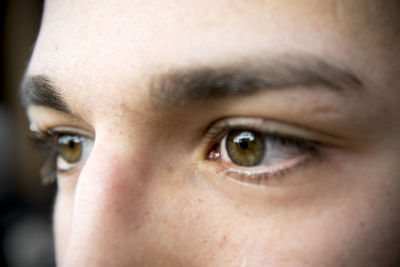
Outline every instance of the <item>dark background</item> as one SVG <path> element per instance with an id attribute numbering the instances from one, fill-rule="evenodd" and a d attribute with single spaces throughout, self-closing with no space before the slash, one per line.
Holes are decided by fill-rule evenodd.
<path id="1" fill-rule="evenodd" d="M 1 65 L 0 88 L 0 266 L 21 267 L 41 267 L 54 266 L 54 256 L 51 223 L 51 212 L 55 191 L 55 186 L 41 186 L 39 171 L 44 156 L 33 148 L 29 140 L 28 123 L 24 111 L 21 107 L 18 93 L 20 82 L 31 53 L 39 28 L 43 3 L 39 0 L 2 0 L 0 4 L 1 24 Z"/>

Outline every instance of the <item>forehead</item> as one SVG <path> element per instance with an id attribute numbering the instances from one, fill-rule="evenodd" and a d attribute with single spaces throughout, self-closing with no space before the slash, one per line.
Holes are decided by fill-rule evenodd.
<path id="1" fill-rule="evenodd" d="M 128 87 L 137 89 L 145 86 L 148 76 L 174 68 L 183 68 L 194 65 L 216 65 L 262 55 L 273 55 L 299 52 L 319 56 L 340 65 L 349 66 L 361 75 L 367 73 L 365 53 L 371 58 L 379 57 L 381 61 L 373 60 L 379 65 L 383 58 L 392 58 L 390 44 L 397 35 L 393 34 L 398 21 L 399 1 L 385 1 L 386 5 L 379 1 L 360 0 L 348 1 L 331 0 L 319 1 L 315 0 L 303 1 L 175 1 L 119 1 L 117 5 L 111 1 L 69 1 L 55 0 L 46 2 L 45 11 L 41 30 L 28 71 L 29 74 L 44 74 L 54 77 L 72 92 L 74 88 L 100 89 L 117 88 L 123 90 Z M 382 46 L 383 41 L 388 44 Z"/>

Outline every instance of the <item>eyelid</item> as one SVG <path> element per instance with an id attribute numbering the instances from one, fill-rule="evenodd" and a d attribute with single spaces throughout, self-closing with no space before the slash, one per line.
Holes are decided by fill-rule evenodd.
<path id="1" fill-rule="evenodd" d="M 86 130 L 81 129 L 76 127 L 66 126 L 60 126 L 58 127 L 52 127 L 51 129 L 47 130 L 47 133 L 52 134 L 74 135 L 80 136 L 85 138 L 94 140 L 94 138 L 93 134 L 92 134 Z"/>
<path id="2" fill-rule="evenodd" d="M 242 185 L 252 186 L 260 188 L 294 185 L 309 181 L 309 179 L 304 179 L 300 178 L 307 169 L 312 168 L 308 166 L 325 160 L 328 151 L 333 147 L 339 143 L 338 139 L 322 133 L 295 125 L 287 123 L 263 118 L 245 117 L 238 118 L 230 118 L 218 121 L 211 126 L 206 133 L 206 145 L 208 150 L 205 154 L 205 161 L 198 167 L 214 170 L 214 174 L 226 179 Z M 285 140 L 284 143 L 290 146 L 292 145 L 304 151 L 292 157 L 270 165 L 260 165 L 249 167 L 238 166 L 225 157 L 223 141 L 231 130 L 241 130 L 258 132 L 271 141 Z M 294 177 L 285 177 L 290 175 Z"/>
<path id="3" fill-rule="evenodd" d="M 271 186 L 280 184 L 285 180 L 284 176 L 292 171 L 298 170 L 299 167 L 304 167 L 314 161 L 324 159 L 323 147 L 320 145 L 314 144 L 314 142 L 305 140 L 304 142 L 307 142 L 307 148 L 304 147 L 302 153 L 299 149 L 299 153 L 290 158 L 282 160 L 272 164 L 267 164 L 263 161 L 260 165 L 249 167 L 244 167 L 233 164 L 229 158 L 227 158 L 227 152 L 222 140 L 221 143 L 221 163 L 226 164 L 220 168 L 219 172 L 224 173 L 227 178 L 235 182 L 238 182 L 244 185 L 257 185 L 264 184 Z M 224 137 L 225 141 L 226 137 Z"/>
<path id="4" fill-rule="evenodd" d="M 47 107 L 34 105 L 30 105 L 27 109 L 27 114 L 32 127 L 40 130 L 45 132 L 49 129 L 57 128 L 66 126 L 75 129 L 81 129 L 89 133 L 94 133 L 94 129 L 90 123 L 78 117 L 75 117 L 70 115 Z M 93 134 L 90 135 L 93 136 Z"/>
<path id="5" fill-rule="evenodd" d="M 345 144 L 342 140 L 335 136 L 315 130 L 296 125 L 294 124 L 261 118 L 247 117 L 242 117 L 238 118 L 229 118 L 218 121 L 209 128 L 206 135 L 210 140 L 221 138 L 230 130 L 235 129 L 241 129 L 245 127 L 247 129 L 272 134 L 276 133 L 282 136 L 295 137 L 320 143 L 324 143 L 325 145 L 344 146 Z"/>
<path id="6" fill-rule="evenodd" d="M 78 127 L 72 126 L 56 126 L 43 129 L 39 128 L 36 124 L 32 123 L 30 125 L 30 131 L 39 136 L 52 136 L 60 134 L 67 135 L 67 134 L 81 136 L 85 138 L 91 139 L 94 140 L 95 138 L 94 134 L 91 133 L 91 131 L 83 129 Z"/>

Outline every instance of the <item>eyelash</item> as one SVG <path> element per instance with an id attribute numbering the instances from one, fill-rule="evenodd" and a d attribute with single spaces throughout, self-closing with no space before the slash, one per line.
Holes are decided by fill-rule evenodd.
<path id="1" fill-rule="evenodd" d="M 57 175 L 61 173 L 65 173 L 69 171 L 67 171 L 58 169 L 57 164 L 57 160 L 60 155 L 57 149 L 57 140 L 63 136 L 74 136 L 78 137 L 81 135 L 76 133 L 65 131 L 59 131 L 49 130 L 45 131 L 35 132 L 30 135 L 29 138 L 34 147 L 35 147 L 46 152 L 47 156 L 46 160 L 42 167 L 40 171 L 42 184 L 47 185 L 54 183 L 57 179 Z"/>
<path id="2" fill-rule="evenodd" d="M 246 119 L 241 118 L 239 119 L 230 119 L 216 124 L 209 129 L 206 136 L 210 148 L 206 154 L 206 160 L 211 161 L 217 161 L 220 163 L 217 169 L 217 173 L 222 173 L 228 177 L 241 182 L 249 184 L 262 184 L 267 183 L 272 179 L 282 179 L 290 172 L 299 168 L 304 167 L 313 161 L 322 159 L 322 144 L 308 139 L 291 135 L 285 133 L 281 133 L 277 130 L 262 130 L 258 123 L 251 124 L 252 118 Z M 283 146 L 292 146 L 302 152 L 305 157 L 301 160 L 285 168 L 281 168 L 259 172 L 249 173 L 249 170 L 253 170 L 261 166 L 251 167 L 242 167 L 237 165 L 233 168 L 222 165 L 221 153 L 220 148 L 224 137 L 233 130 L 248 131 L 253 131 L 261 133 L 263 138 L 272 141 L 277 142 Z M 65 136 L 81 136 L 72 132 L 50 130 L 33 134 L 29 137 L 36 148 L 47 151 L 48 156 L 46 161 L 41 170 L 42 183 L 46 185 L 55 182 L 58 174 L 67 171 L 59 170 L 57 166 L 57 160 L 60 155 L 57 149 L 57 142 L 60 137 Z M 217 152 L 220 156 L 214 156 Z M 245 124 L 242 120 L 248 121 Z M 235 165 L 232 161 L 230 164 Z"/>
<path id="3" fill-rule="evenodd" d="M 323 145 L 319 142 L 288 134 L 278 132 L 278 130 L 270 131 L 263 131 L 258 127 L 249 123 L 238 122 L 228 119 L 227 121 L 217 124 L 209 129 L 206 135 L 211 148 L 206 156 L 206 160 L 211 161 L 218 161 L 217 173 L 221 173 L 225 176 L 234 180 L 248 184 L 253 184 L 257 185 L 262 184 L 268 184 L 271 179 L 278 181 L 284 178 L 291 172 L 307 166 L 310 162 L 318 161 L 323 159 L 323 155 L 322 151 Z M 273 171 L 269 170 L 261 172 L 249 173 L 249 170 L 253 170 L 264 166 L 246 167 L 238 166 L 230 160 L 226 165 L 235 165 L 234 168 L 226 166 L 220 166 L 222 161 L 221 156 L 221 147 L 224 139 L 232 130 L 249 131 L 253 131 L 261 133 L 263 138 L 277 142 L 284 146 L 292 146 L 301 151 L 305 158 L 286 168 L 279 168 Z"/>
<path id="4" fill-rule="evenodd" d="M 34 147 L 38 149 L 46 152 L 47 156 L 45 163 L 42 166 L 40 172 L 42 184 L 47 185 L 52 183 L 56 181 L 57 177 L 57 169 L 56 165 L 57 153 L 56 149 L 54 147 L 53 138 L 50 134 L 46 132 L 47 133 L 32 133 L 29 138 Z"/>

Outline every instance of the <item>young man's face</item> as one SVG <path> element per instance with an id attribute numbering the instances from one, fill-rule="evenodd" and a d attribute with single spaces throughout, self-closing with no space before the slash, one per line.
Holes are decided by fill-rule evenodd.
<path id="1" fill-rule="evenodd" d="M 63 1 L 53 0 L 46 3 L 41 31 L 27 72 L 24 93 L 32 128 L 57 151 L 51 167 L 57 172 L 58 191 L 54 216 L 58 264 L 62 266 L 275 266 L 395 266 L 400 246 L 400 5 L 399 1 L 356 0 L 292 1 Z"/>

